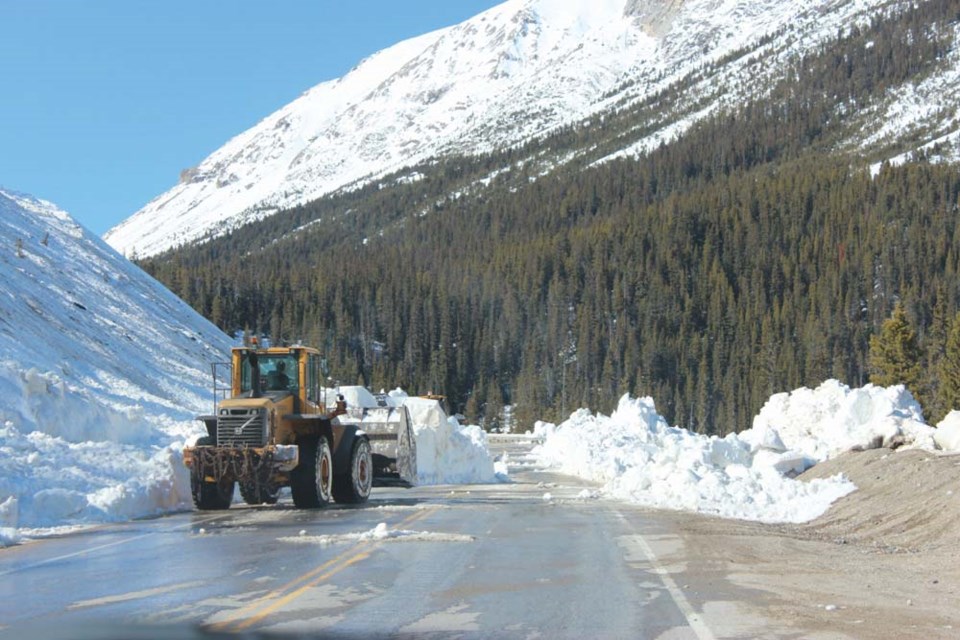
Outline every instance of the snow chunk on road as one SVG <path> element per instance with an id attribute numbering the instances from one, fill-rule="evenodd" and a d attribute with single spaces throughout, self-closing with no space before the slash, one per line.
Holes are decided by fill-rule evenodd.
<path id="1" fill-rule="evenodd" d="M 469 535 L 390 529 L 386 523 L 379 523 L 375 528 L 365 532 L 314 536 L 306 535 L 306 531 L 301 531 L 301 535 L 277 538 L 282 542 L 317 545 L 325 547 L 340 544 L 391 541 L 414 542 L 469 542 L 476 541 L 475 537 Z"/>

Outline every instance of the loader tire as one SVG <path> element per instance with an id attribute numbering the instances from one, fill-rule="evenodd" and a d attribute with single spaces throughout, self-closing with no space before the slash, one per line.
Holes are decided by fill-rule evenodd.
<path id="1" fill-rule="evenodd" d="M 353 444 L 348 472 L 335 475 L 333 483 L 333 496 L 336 502 L 346 504 L 359 504 L 367 501 L 371 492 L 373 473 L 373 464 L 370 443 L 365 437 L 357 437 Z"/>
<path id="2" fill-rule="evenodd" d="M 277 503 L 279 495 L 279 488 L 270 483 L 266 483 L 254 481 L 240 481 L 239 486 L 241 495 L 246 504 L 251 505 L 256 505 L 267 504 L 272 505 Z"/>
<path id="3" fill-rule="evenodd" d="M 230 508 L 233 496 L 235 481 L 222 479 L 217 482 L 209 482 L 204 480 L 199 473 L 191 473 L 191 485 L 193 501 L 198 510 L 221 510 Z"/>
<path id="4" fill-rule="evenodd" d="M 326 438 L 321 436 L 317 440 L 305 442 L 300 448 L 300 464 L 290 472 L 291 491 L 294 503 L 297 508 L 304 509 L 322 508 L 330 502 L 333 479 L 333 468 L 332 457 L 329 443 Z"/>
<path id="5" fill-rule="evenodd" d="M 215 482 L 205 481 L 205 470 L 194 467 L 191 471 L 191 491 L 194 504 L 198 510 L 219 510 L 228 509 L 232 502 L 235 484 L 233 480 L 221 479 Z M 213 438 L 209 436 L 204 436 L 197 439 L 196 446 L 210 446 L 214 444 Z"/>

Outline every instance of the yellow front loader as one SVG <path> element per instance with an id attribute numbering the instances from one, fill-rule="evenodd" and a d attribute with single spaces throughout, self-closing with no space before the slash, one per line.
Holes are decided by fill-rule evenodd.
<path id="1" fill-rule="evenodd" d="M 316 349 L 302 346 L 274 348 L 234 347 L 230 363 L 214 363 L 215 414 L 201 416 L 208 434 L 183 451 L 185 463 L 190 468 L 193 502 L 199 510 L 229 508 L 236 484 L 247 504 L 276 503 L 281 488 L 289 485 L 296 508 L 321 508 L 332 500 L 343 503 L 365 503 L 375 481 L 390 481 L 412 486 L 416 481 L 416 443 L 406 407 L 359 408 L 348 407 L 341 397 L 328 399 L 324 394 L 325 363 Z"/>

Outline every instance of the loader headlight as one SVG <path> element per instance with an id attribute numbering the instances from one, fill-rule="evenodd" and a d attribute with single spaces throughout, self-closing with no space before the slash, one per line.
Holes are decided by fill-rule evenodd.
<path id="1" fill-rule="evenodd" d="M 298 445 L 276 445 L 274 451 L 274 460 L 281 462 L 290 462 L 298 460 Z"/>
<path id="2" fill-rule="evenodd" d="M 273 460 L 278 463 L 281 470 L 288 471 L 297 466 L 299 449 L 298 445 L 276 445 L 273 449 Z"/>

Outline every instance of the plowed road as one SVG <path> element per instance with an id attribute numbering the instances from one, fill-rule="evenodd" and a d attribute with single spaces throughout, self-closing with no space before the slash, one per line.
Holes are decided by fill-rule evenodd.
<path id="1" fill-rule="evenodd" d="M 273 507 L 237 506 L 225 512 L 187 513 L 86 531 L 0 551 L 0 636 L 22 638 L 204 637 L 237 632 L 246 637 L 290 633 L 324 637 L 469 638 L 705 638 L 803 635 L 803 629 L 778 627 L 764 618 L 764 594 L 737 587 L 706 564 L 686 562 L 683 538 L 674 531 L 675 518 L 590 496 L 591 486 L 520 465 L 511 469 L 512 482 L 498 485 L 375 489 L 370 503 L 359 508 L 332 507 L 315 511 L 296 511 L 286 497 Z M 494 447 L 514 449 L 510 459 L 522 464 L 524 443 L 500 443 Z"/>

